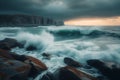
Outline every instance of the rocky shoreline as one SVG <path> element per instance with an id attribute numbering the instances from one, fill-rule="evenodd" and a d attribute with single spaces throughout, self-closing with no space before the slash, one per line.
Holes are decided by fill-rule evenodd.
<path id="1" fill-rule="evenodd" d="M 15 39 L 9 38 L 5 38 L 5 39 L 0 41 L 0 80 L 28 80 L 29 78 L 33 78 L 33 79 L 38 75 L 42 73 L 47 70 L 49 66 L 45 66 L 47 65 L 41 61 L 31 56 L 25 55 L 18 55 L 17 53 L 11 52 L 11 49 L 16 47 L 23 48 L 24 48 L 24 44 L 20 43 Z M 42 76 L 43 77 L 39 80 L 120 80 L 120 64 L 108 61 L 101 61 L 96 59 L 88 60 L 86 61 L 87 65 L 83 65 L 80 63 L 68 57 L 65 57 L 64 59 L 64 63 L 67 65 L 63 67 L 61 67 L 54 72 L 53 73 L 49 72 L 48 72 Z M 84 68 L 90 70 L 92 68 L 93 68 L 97 69 L 102 76 L 94 76 L 86 72 L 81 70 L 80 68 Z M 49 60 L 51 55 L 48 53 L 44 53 L 40 56 L 43 56 Z M 35 50 L 38 49 L 34 46 L 29 46 L 25 49 L 31 51 L 31 50 Z"/>

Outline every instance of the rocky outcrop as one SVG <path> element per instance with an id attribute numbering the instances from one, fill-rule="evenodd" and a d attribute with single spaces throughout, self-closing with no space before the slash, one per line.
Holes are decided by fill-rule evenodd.
<path id="1" fill-rule="evenodd" d="M 33 57 L 24 55 L 25 56 L 17 55 L 17 53 L 14 57 L 12 54 L 12 53 L 2 50 L 0 50 L 0 80 L 27 80 L 29 76 L 30 77 L 34 77 L 33 78 L 45 70 L 47 70 L 47 69 L 46 65 L 39 60 Z M 16 58 L 17 56 L 17 60 Z M 21 60 L 20 58 L 21 56 Z"/>
<path id="2" fill-rule="evenodd" d="M 109 80 L 120 80 L 120 65 L 112 62 L 106 62 L 108 61 L 104 62 L 99 60 L 93 59 L 94 60 L 89 60 L 87 61 L 88 65 L 92 66 L 99 70 L 103 75 L 108 77 Z"/>
<path id="3" fill-rule="evenodd" d="M 25 15 L 0 15 L 0 26 L 4 27 L 5 26 L 21 26 L 19 27 L 26 26 L 30 27 L 33 26 L 42 26 L 40 25 L 44 26 L 53 25 L 59 25 L 57 26 L 62 25 L 64 25 L 63 21 L 58 20 L 54 20 L 49 18 L 39 16 Z"/>
<path id="4" fill-rule="evenodd" d="M 44 53 L 41 55 L 45 58 L 43 59 L 46 59 L 50 60 L 51 56 L 51 54 L 45 53 Z"/>
<path id="5" fill-rule="evenodd" d="M 27 47 L 26 48 L 27 51 L 32 51 L 37 50 L 37 47 L 33 46 L 34 45 L 30 45 Z"/>
<path id="6" fill-rule="evenodd" d="M 19 47 L 20 43 L 17 42 L 17 40 L 9 38 L 7 38 L 5 39 L 0 41 L 0 80 L 28 80 L 29 77 L 33 77 L 33 78 L 42 72 L 46 70 L 47 70 L 47 69 L 46 65 L 39 60 L 31 56 L 23 55 L 19 55 L 15 53 L 9 51 L 13 48 L 18 47 Z"/>
<path id="7" fill-rule="evenodd" d="M 21 61 L 16 60 L 12 55 L 12 53 L 11 52 L 0 49 L 0 80 L 22 80 L 20 79 L 25 80 L 26 79 L 30 71 L 31 66 L 30 65 L 25 63 Z"/>
<path id="8" fill-rule="evenodd" d="M 48 72 L 44 75 L 43 76 L 40 80 L 56 80 L 53 74 L 49 72 Z"/>
<path id="9" fill-rule="evenodd" d="M 92 76 L 91 75 L 84 72 L 75 68 L 68 66 L 66 67 L 64 67 L 57 70 L 54 74 L 54 75 L 56 79 L 54 80 L 98 80 L 98 79 Z"/>
<path id="10" fill-rule="evenodd" d="M 65 57 L 64 60 L 64 64 L 65 62 L 68 66 L 75 67 L 81 67 L 82 65 L 78 62 L 68 57 Z"/>
<path id="11" fill-rule="evenodd" d="M 30 73 L 31 66 L 28 64 L 26 64 L 20 61 L 10 59 L 2 57 L 0 57 L 0 64 L 1 62 L 0 67 L 0 80 L 26 80 L 28 77 L 29 71 Z"/>
<path id="12" fill-rule="evenodd" d="M 20 47 L 22 47 L 22 43 L 21 45 L 17 40 L 10 38 L 5 38 L 5 39 L 0 41 L 0 49 L 11 50 L 11 48 Z"/>

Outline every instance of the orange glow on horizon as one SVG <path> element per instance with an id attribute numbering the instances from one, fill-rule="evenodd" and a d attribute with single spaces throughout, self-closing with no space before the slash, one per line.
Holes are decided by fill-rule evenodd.
<path id="1" fill-rule="evenodd" d="M 74 25 L 87 26 L 120 26 L 120 16 L 116 17 L 112 17 L 104 18 L 82 18 L 74 19 L 66 21 L 65 20 L 65 25 Z"/>

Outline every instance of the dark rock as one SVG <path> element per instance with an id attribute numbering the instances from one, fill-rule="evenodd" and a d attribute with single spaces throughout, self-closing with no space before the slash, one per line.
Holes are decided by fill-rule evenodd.
<path id="1" fill-rule="evenodd" d="M 61 68 L 57 70 L 56 70 L 54 74 L 55 78 L 55 80 L 98 80 L 98 79 L 82 71 L 81 71 L 69 66 Z"/>
<path id="2" fill-rule="evenodd" d="M 81 67 L 82 65 L 78 62 L 70 58 L 66 57 L 65 59 L 64 57 L 64 64 L 65 62 L 68 66 L 77 67 Z"/>
<path id="3" fill-rule="evenodd" d="M 86 66 L 83 66 L 83 68 L 87 69 L 91 69 L 92 67 L 88 65 L 84 65 Z"/>
<path id="4" fill-rule="evenodd" d="M 0 42 L 0 49 L 9 50 L 11 50 L 10 45 L 9 47 L 8 43 L 2 42 Z"/>
<path id="5" fill-rule="evenodd" d="M 82 80 L 79 78 L 80 77 L 76 75 L 72 72 L 65 68 L 63 68 L 59 69 L 59 70 L 55 72 L 55 76 L 56 80 Z"/>
<path id="6" fill-rule="evenodd" d="M 28 64 L 26 64 L 22 62 L 15 60 L 10 60 L 6 58 L 2 57 L 0 57 L 0 79 L 3 80 L 25 80 L 29 77 L 28 76 L 30 69 L 30 65 Z"/>
<path id="7" fill-rule="evenodd" d="M 93 59 L 94 60 L 89 60 L 87 61 L 88 65 L 92 66 L 99 70 L 100 72 L 111 80 L 120 80 L 120 66 L 119 68 L 115 67 L 110 67 L 110 64 L 109 66 L 107 62 L 103 62 L 99 60 Z"/>
<path id="8" fill-rule="evenodd" d="M 21 75 L 18 74 L 14 75 L 14 76 L 9 79 L 11 80 L 28 80 L 28 77 L 22 77 Z"/>
<path id="9" fill-rule="evenodd" d="M 43 53 L 42 56 L 46 59 L 50 59 L 51 55 L 47 53 Z"/>
<path id="10" fill-rule="evenodd" d="M 17 47 L 22 48 L 24 48 L 25 42 L 21 43 L 23 42 L 18 42 L 18 43 Z"/>
<path id="11" fill-rule="evenodd" d="M 12 52 L 7 51 L 0 49 L 0 80 L 26 80 L 28 77 L 28 75 L 30 71 L 31 66 L 30 65 L 23 62 L 19 61 L 15 59 L 16 57 L 12 55 Z"/>
<path id="12" fill-rule="evenodd" d="M 23 62 L 27 59 L 25 55 L 19 55 L 15 53 L 4 50 L 0 49 L 0 56 L 5 58 L 10 59 L 21 61 Z"/>
<path id="13" fill-rule="evenodd" d="M 35 46 L 31 45 L 27 47 L 26 50 L 29 51 L 37 50 L 37 48 Z"/>
<path id="14" fill-rule="evenodd" d="M 8 43 L 11 48 L 17 47 L 18 43 L 17 40 L 10 38 L 4 38 L 6 39 L 2 40 L 2 42 Z"/>
<path id="15" fill-rule="evenodd" d="M 20 47 L 21 47 L 21 45 L 17 40 L 10 38 L 5 38 L 5 39 L 0 41 L 0 47 L 1 49 L 10 50 L 11 48 Z"/>
<path id="16" fill-rule="evenodd" d="M 15 53 L 12 52 L 11 55 L 14 59 L 20 61 L 25 62 L 23 61 L 27 60 L 27 57 L 24 55 L 19 55 Z"/>
<path id="17" fill-rule="evenodd" d="M 87 63 L 88 65 L 93 66 L 96 68 L 97 66 L 97 68 L 101 66 L 101 65 L 104 66 L 105 65 L 102 61 L 95 59 L 91 60 L 88 60 Z"/>
<path id="18" fill-rule="evenodd" d="M 48 72 L 44 75 L 43 76 L 40 80 L 55 80 L 55 79 L 52 73 Z"/>
<path id="19" fill-rule="evenodd" d="M 11 52 L 0 49 L 0 57 L 3 57 L 7 59 L 13 60 L 14 58 L 11 54 Z"/>
<path id="20" fill-rule="evenodd" d="M 46 70 L 47 70 L 47 66 L 39 60 L 35 58 L 30 56 L 26 56 L 27 60 L 24 62 L 30 64 L 32 68 L 31 69 L 29 76 L 35 77 L 36 76 L 42 72 Z"/>
<path id="21" fill-rule="evenodd" d="M 47 69 L 46 65 L 39 60 L 33 57 L 24 55 L 19 55 L 15 53 L 7 51 L 0 49 L 0 69 L 1 67 L 0 73 L 0 79 L 2 75 L 3 77 L 4 78 L 9 73 L 10 73 L 11 75 L 13 70 L 13 73 L 17 73 L 9 77 L 9 74 L 7 78 L 9 79 L 8 80 L 10 80 L 11 77 L 12 79 L 13 80 L 25 80 L 23 79 L 26 78 L 25 79 L 29 77 L 33 77 L 33 78 L 35 77 L 43 71 Z M 21 74 L 17 72 L 15 72 L 14 68 L 18 70 L 18 71 L 20 70 L 21 72 L 22 68 L 24 71 L 24 69 L 27 70 L 26 66 L 28 67 L 29 71 L 29 73 L 23 72 L 26 74 Z M 4 73 L 4 67 L 6 71 L 5 73 Z M 8 72 L 7 74 L 7 66 L 8 68 Z M 7 80 L 6 78 L 4 79 L 1 80 Z M 2 73 L 1 70 L 2 70 L 3 70 Z M 11 71 L 11 73 L 9 72 L 10 71 Z M 24 66 L 25 64 L 25 68 Z M 4 74 L 2 74 L 3 72 Z M 27 77 L 26 75 L 28 75 Z M 26 76 L 24 77 L 22 76 Z M 20 79 L 17 79 L 18 78 Z"/>

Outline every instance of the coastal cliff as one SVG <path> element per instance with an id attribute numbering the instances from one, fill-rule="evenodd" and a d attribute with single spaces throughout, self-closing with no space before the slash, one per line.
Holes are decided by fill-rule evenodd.
<path id="1" fill-rule="evenodd" d="M 64 22 L 59 20 L 56 20 L 45 17 L 38 16 L 26 15 L 0 15 L 0 26 L 2 27 L 6 26 L 4 27 L 11 26 L 22 26 L 20 27 L 24 26 L 22 27 L 27 26 L 31 27 L 34 26 L 43 26 L 56 25 L 57 26 L 64 25 Z"/>

